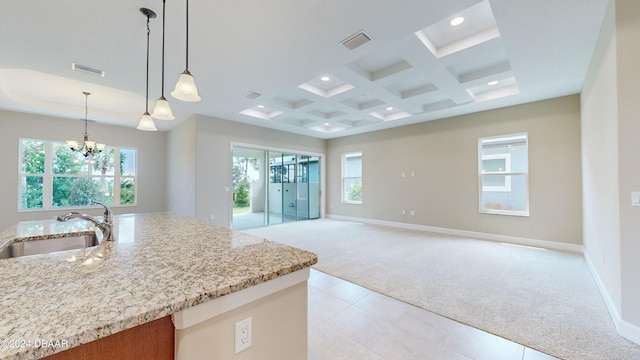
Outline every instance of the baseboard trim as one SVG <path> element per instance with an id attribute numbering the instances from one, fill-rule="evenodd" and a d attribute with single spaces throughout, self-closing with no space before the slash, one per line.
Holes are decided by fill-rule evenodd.
<path id="1" fill-rule="evenodd" d="M 606 288 L 589 255 L 587 251 L 584 251 L 583 255 L 586 261 L 588 267 L 599 291 L 606 305 L 611 316 L 618 333 L 620 333 L 620 326 L 621 318 L 620 314 Z"/>
<path id="2" fill-rule="evenodd" d="M 615 306 L 601 278 L 589 256 L 588 252 L 584 251 L 584 257 L 589 269 L 595 281 L 599 291 L 604 300 L 616 328 L 618 334 L 635 343 L 640 345 L 640 327 L 623 320 L 618 310 Z"/>
<path id="3" fill-rule="evenodd" d="M 620 335 L 635 343 L 640 345 L 640 327 L 623 320 L 621 320 L 617 328 Z"/>
<path id="4" fill-rule="evenodd" d="M 468 237 L 485 240 L 508 243 L 512 244 L 550 249 L 578 253 L 583 254 L 583 246 L 574 244 L 561 243 L 543 240 L 502 235 L 461 230 L 446 228 L 412 224 L 364 218 L 351 217 L 329 214 L 327 218 L 338 220 L 356 222 L 393 227 L 406 229 L 427 231 L 457 236 Z"/>

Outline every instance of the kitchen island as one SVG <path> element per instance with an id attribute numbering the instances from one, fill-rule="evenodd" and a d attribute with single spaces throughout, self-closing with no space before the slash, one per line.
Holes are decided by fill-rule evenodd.
<path id="1" fill-rule="evenodd" d="M 72 352 L 75 348 L 110 339 L 149 324 L 172 320 L 174 333 L 169 337 L 176 358 L 190 358 L 202 350 L 216 358 L 234 357 L 234 322 L 253 316 L 253 347 L 237 355 L 257 358 L 250 351 L 275 351 L 279 344 L 267 344 L 267 340 L 295 334 L 301 339 L 306 358 L 306 283 L 309 267 L 317 262 L 316 254 L 254 237 L 201 221 L 168 213 L 151 213 L 114 216 L 114 241 L 103 241 L 96 247 L 0 260 L 0 304 L 2 311 L 0 322 L 0 359 L 36 359 L 54 354 L 61 355 Z M 80 220 L 61 223 L 54 220 L 22 222 L 0 234 L 0 249 L 12 242 L 48 238 L 58 234 L 81 233 L 93 230 L 93 224 Z M 275 319 L 283 320 L 284 326 L 276 324 Z"/>

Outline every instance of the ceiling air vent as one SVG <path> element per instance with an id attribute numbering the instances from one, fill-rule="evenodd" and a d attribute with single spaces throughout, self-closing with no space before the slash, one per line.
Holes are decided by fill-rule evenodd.
<path id="1" fill-rule="evenodd" d="M 342 45 L 346 48 L 350 50 L 353 50 L 361 46 L 370 41 L 371 41 L 371 39 L 368 35 L 363 32 L 359 32 L 349 37 L 341 42 Z"/>
<path id="2" fill-rule="evenodd" d="M 246 98 L 251 99 L 255 99 L 261 96 L 262 95 L 258 93 L 253 91 L 250 91 L 243 96 Z"/>
<path id="3" fill-rule="evenodd" d="M 105 76 L 105 71 L 97 69 L 82 65 L 74 63 L 72 63 L 71 66 L 72 70 L 78 70 L 86 72 L 95 75 L 103 77 Z"/>

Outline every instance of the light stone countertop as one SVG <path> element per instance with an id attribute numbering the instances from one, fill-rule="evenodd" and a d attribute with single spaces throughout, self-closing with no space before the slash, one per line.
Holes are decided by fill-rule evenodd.
<path id="1" fill-rule="evenodd" d="M 317 262 L 317 256 L 313 253 L 268 241 L 198 220 L 167 213 L 153 213 L 114 216 L 114 242 L 102 242 L 98 247 L 0 260 L 0 359 L 36 359 L 113 334 L 211 300 L 311 266 Z M 88 221 L 75 220 L 65 223 L 46 220 L 21 222 L 0 234 L 0 248 L 11 242 L 45 238 L 51 234 L 88 231 L 94 228 Z"/>

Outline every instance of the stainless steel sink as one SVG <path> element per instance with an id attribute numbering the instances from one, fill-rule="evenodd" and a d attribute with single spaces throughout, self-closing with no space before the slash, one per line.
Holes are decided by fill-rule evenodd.
<path id="1" fill-rule="evenodd" d="M 84 248 L 95 246 L 99 244 L 99 240 L 95 232 L 90 234 L 67 236 L 61 236 L 39 240 L 35 240 L 13 243 L 0 250 L 0 259 L 49 253 Z"/>

